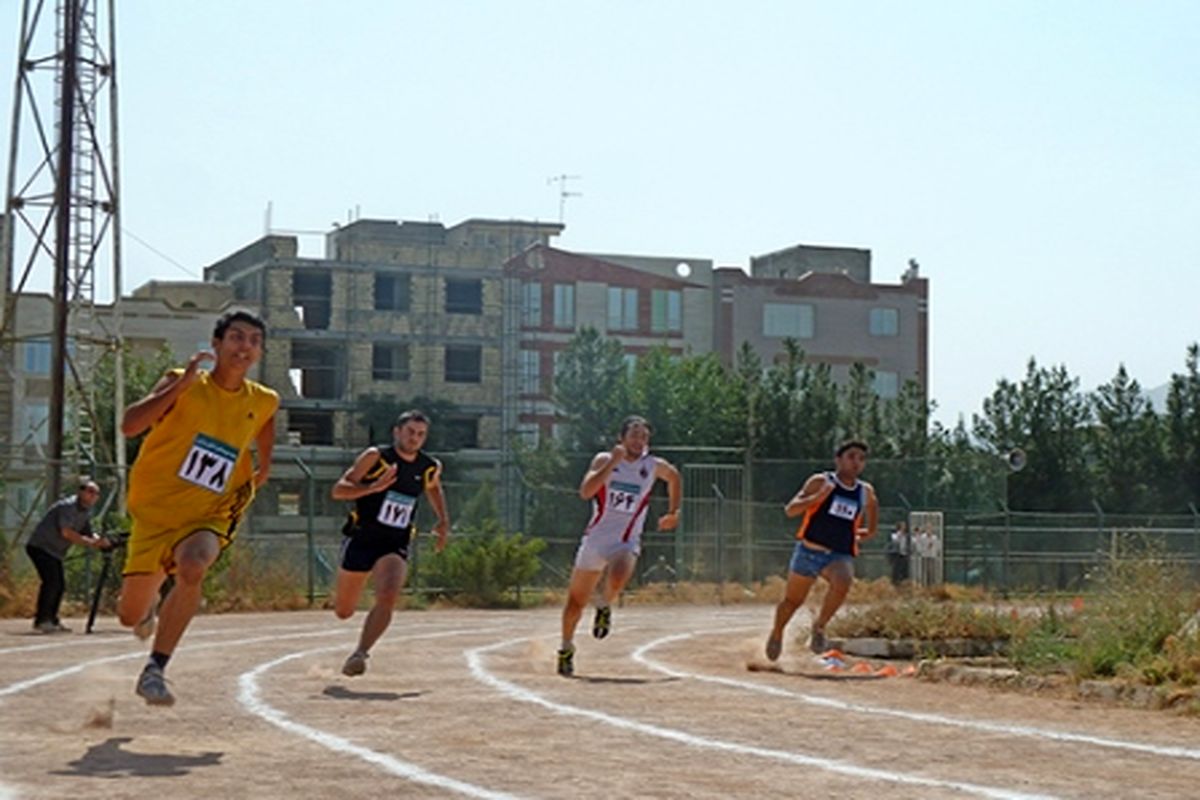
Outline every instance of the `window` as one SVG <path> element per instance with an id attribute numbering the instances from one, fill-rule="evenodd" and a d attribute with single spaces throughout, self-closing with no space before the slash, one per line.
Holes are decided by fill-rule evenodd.
<path id="1" fill-rule="evenodd" d="M 23 444 L 41 445 L 48 445 L 49 401 L 38 401 L 26 399 L 20 406 L 20 415 L 17 441 Z"/>
<path id="2" fill-rule="evenodd" d="M 404 273 L 376 273 L 374 280 L 374 310 L 386 310 L 404 312 L 409 312 L 411 303 L 411 275 Z"/>
<path id="3" fill-rule="evenodd" d="M 763 336 L 801 338 L 814 338 L 814 307 L 807 304 L 773 304 L 769 303 L 764 305 L 763 324 Z"/>
<path id="4" fill-rule="evenodd" d="M 299 433 L 302 445 L 333 445 L 333 411 L 291 409 L 287 412 L 288 416 L 288 429 Z"/>
<path id="5" fill-rule="evenodd" d="M 445 309 L 446 313 L 452 313 L 482 315 L 482 281 L 477 279 L 471 280 L 446 279 L 446 302 Z"/>
<path id="6" fill-rule="evenodd" d="M 479 417 L 451 417 L 439 423 L 443 428 L 442 440 L 448 449 L 455 450 L 462 448 L 478 448 L 478 439 Z"/>
<path id="7" fill-rule="evenodd" d="M 535 394 L 540 393 L 541 389 L 540 371 L 541 361 L 540 353 L 533 350 L 520 350 L 519 374 L 520 378 L 519 391 L 523 394 Z"/>
<path id="8" fill-rule="evenodd" d="M 446 346 L 445 352 L 444 373 L 444 380 L 449 383 L 481 383 L 481 347 L 468 345 Z"/>
<path id="9" fill-rule="evenodd" d="M 331 277 L 327 272 L 297 271 L 293 273 L 292 282 L 293 306 L 306 329 L 328 329 L 330 324 L 332 305 Z"/>
<path id="10" fill-rule="evenodd" d="M 897 372 L 881 371 L 875 371 L 873 379 L 873 387 L 877 396 L 883 399 L 892 399 L 898 397 L 899 381 L 899 376 Z"/>
<path id="11" fill-rule="evenodd" d="M 681 292 L 677 290 L 662 290 L 656 289 L 651 291 L 651 329 L 655 332 L 678 332 L 682 330 L 681 309 Z"/>
<path id="12" fill-rule="evenodd" d="M 529 327 L 539 327 L 541 323 L 541 284 L 534 282 L 522 284 L 521 317 L 522 325 Z"/>
<path id="13" fill-rule="evenodd" d="M 24 360 L 24 372 L 33 375 L 46 375 L 50 374 L 51 358 L 51 342 L 47 339 L 30 339 L 23 344 Z"/>
<path id="14" fill-rule="evenodd" d="M 338 399 L 344 390 L 345 365 L 347 361 L 345 349 L 341 347 L 317 344 L 293 340 L 289 374 L 301 397 L 312 399 Z"/>
<path id="15" fill-rule="evenodd" d="M 871 308 L 869 316 L 869 331 L 871 336 L 898 336 L 898 310 L 894 308 Z"/>
<path id="16" fill-rule="evenodd" d="M 555 284 L 554 291 L 553 325 L 557 328 L 575 328 L 575 286 L 571 284 Z"/>
<path id="17" fill-rule="evenodd" d="M 632 288 L 608 287 L 608 312 L 607 316 L 608 330 L 637 330 L 637 290 Z"/>
<path id="18" fill-rule="evenodd" d="M 294 491 L 285 491 L 281 490 L 278 494 L 277 505 L 277 514 L 287 516 L 296 516 L 300 515 L 301 509 L 301 493 Z"/>
<path id="19" fill-rule="evenodd" d="M 379 381 L 408 381 L 410 376 L 410 357 L 408 345 L 374 344 L 372 348 L 372 379 Z"/>

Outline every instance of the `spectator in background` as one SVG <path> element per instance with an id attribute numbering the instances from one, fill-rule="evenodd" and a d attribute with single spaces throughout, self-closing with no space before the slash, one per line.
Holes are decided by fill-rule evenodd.
<path id="1" fill-rule="evenodd" d="M 891 572 L 891 582 L 897 586 L 908 579 L 908 559 L 911 552 L 911 538 L 905 521 L 898 521 L 891 533 L 886 546 L 886 550 Z"/>
<path id="2" fill-rule="evenodd" d="M 92 534 L 90 523 L 91 510 L 99 498 L 100 488 L 93 480 L 81 480 L 76 494 L 62 498 L 52 505 L 33 531 L 26 546 L 26 551 L 38 572 L 40 583 L 33 626 L 36 631 L 47 634 L 70 631 L 60 621 L 59 612 L 65 589 L 64 558 L 71 545 L 75 544 L 100 549 L 110 546 L 108 540 Z"/>

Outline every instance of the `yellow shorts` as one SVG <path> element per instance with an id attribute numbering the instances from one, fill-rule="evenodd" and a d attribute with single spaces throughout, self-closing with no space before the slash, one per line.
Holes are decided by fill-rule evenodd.
<path id="1" fill-rule="evenodd" d="M 227 517 L 187 523 L 180 526 L 168 528 L 144 523 L 133 517 L 129 539 L 126 545 L 126 556 L 123 575 L 146 574 L 164 572 L 169 575 L 175 573 L 174 550 L 177 545 L 193 533 L 204 530 L 214 533 L 217 537 L 222 551 L 232 543 L 236 531 Z"/>

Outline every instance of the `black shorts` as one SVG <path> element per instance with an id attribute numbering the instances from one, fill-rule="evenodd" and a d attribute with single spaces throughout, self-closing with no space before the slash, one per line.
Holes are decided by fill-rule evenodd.
<path id="1" fill-rule="evenodd" d="M 390 554 L 397 554 L 407 562 L 409 537 L 383 535 L 368 531 L 360 531 L 344 538 L 341 550 L 340 567 L 349 572 L 369 572 L 380 558 Z"/>

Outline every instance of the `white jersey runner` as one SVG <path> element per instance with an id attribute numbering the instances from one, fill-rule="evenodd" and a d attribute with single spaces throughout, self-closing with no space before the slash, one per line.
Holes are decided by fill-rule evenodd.
<path id="1" fill-rule="evenodd" d="M 626 542 L 638 540 L 644 527 L 652 487 L 656 479 L 657 459 L 647 451 L 634 461 L 621 461 L 611 472 L 608 479 L 593 498 L 593 515 L 584 533 L 585 537 Z"/>

